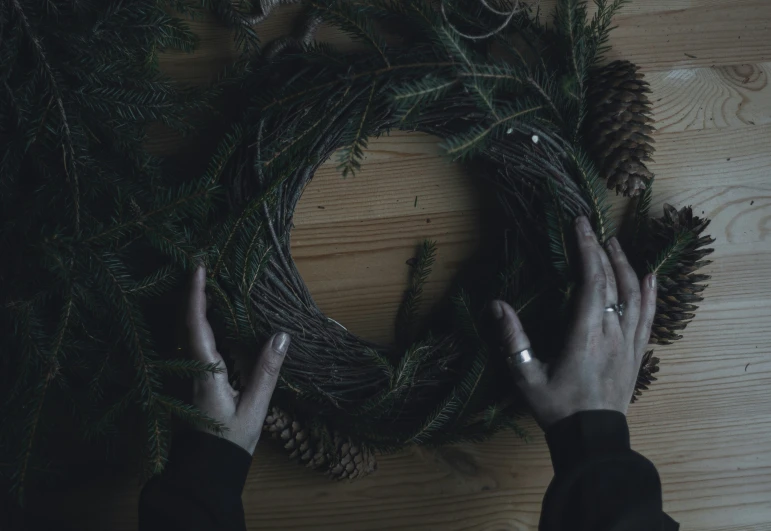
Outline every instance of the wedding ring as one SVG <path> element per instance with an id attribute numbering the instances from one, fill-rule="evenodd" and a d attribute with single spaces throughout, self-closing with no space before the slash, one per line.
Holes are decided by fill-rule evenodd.
<path id="1" fill-rule="evenodd" d="M 625 308 L 625 304 L 626 303 L 623 302 L 616 304 L 606 307 L 605 310 L 606 313 L 614 312 L 618 314 L 619 318 L 623 316 L 624 308 Z"/>
<path id="2" fill-rule="evenodd" d="M 529 349 L 524 349 L 509 356 L 508 361 L 510 365 L 521 365 L 532 361 L 533 357 L 532 351 Z"/>

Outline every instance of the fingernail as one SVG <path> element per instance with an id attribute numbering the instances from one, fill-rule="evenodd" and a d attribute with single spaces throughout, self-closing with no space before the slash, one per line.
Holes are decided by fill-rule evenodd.
<path id="1" fill-rule="evenodd" d="M 498 301 L 494 301 L 491 305 L 491 312 L 494 318 L 498 320 L 502 319 L 504 315 L 504 310 L 502 304 Z"/>
<path id="2" fill-rule="evenodd" d="M 594 236 L 593 230 L 588 220 L 585 216 L 580 216 L 577 220 L 577 225 L 584 235 L 589 236 Z"/>
<path id="3" fill-rule="evenodd" d="M 613 237 L 608 241 L 607 245 L 608 249 L 613 253 L 617 253 L 621 250 L 620 245 L 616 237 Z"/>
<path id="4" fill-rule="evenodd" d="M 656 287 L 656 275 L 649 275 L 648 282 L 648 284 L 651 289 L 655 289 Z"/>
<path id="5" fill-rule="evenodd" d="M 286 352 L 291 340 L 290 336 L 287 333 L 281 332 L 275 335 L 272 341 L 272 348 L 276 351 L 282 354 L 286 353 Z"/>

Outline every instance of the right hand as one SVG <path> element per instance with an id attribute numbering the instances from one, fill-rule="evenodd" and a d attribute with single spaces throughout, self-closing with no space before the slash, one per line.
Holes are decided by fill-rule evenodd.
<path id="1" fill-rule="evenodd" d="M 516 364 L 515 354 L 530 347 L 530 342 L 514 310 L 506 302 L 494 301 L 491 308 L 500 336 L 500 341 L 516 383 L 531 407 L 535 419 L 544 430 L 559 421 L 581 411 L 598 410 L 612 410 L 626 413 L 633 394 L 638 372 L 649 340 L 656 309 L 656 280 L 654 275 L 648 275 L 640 283 L 615 237 L 608 242 L 607 253 L 601 248 L 587 219 L 581 216 L 575 223 L 582 265 L 582 280 L 571 324 L 561 356 L 549 366 L 534 358 L 525 364 Z M 624 302 L 623 316 L 604 310 L 620 302 Z"/>

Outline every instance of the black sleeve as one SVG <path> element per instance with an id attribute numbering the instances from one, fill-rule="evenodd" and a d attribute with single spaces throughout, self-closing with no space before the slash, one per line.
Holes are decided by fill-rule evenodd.
<path id="1" fill-rule="evenodd" d="M 588 411 L 575 414 L 559 422 L 547 430 L 546 437 L 552 459 L 555 475 L 544 499 L 539 531 L 678 531 L 679 525 L 663 512 L 661 482 L 656 468 L 649 460 L 631 450 L 629 432 L 626 418 L 622 413 L 611 411 Z"/>
<path id="2" fill-rule="evenodd" d="M 207 433 L 192 431 L 179 434 L 174 438 L 167 466 L 162 474 L 151 479 L 143 488 L 139 502 L 139 531 L 214 530 L 246 530 L 241 496 L 251 461 L 251 455 L 242 448 L 229 441 Z"/>

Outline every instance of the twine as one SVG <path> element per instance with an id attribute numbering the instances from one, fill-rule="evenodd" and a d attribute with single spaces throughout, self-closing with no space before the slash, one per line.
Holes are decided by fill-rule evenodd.
<path id="1" fill-rule="evenodd" d="M 492 6 L 487 0 L 480 0 L 481 5 L 495 15 L 506 17 L 503 23 L 495 29 L 484 34 L 476 35 L 467 34 L 459 30 L 449 19 L 445 6 L 446 0 L 441 1 L 440 8 L 443 19 L 450 28 L 461 37 L 474 41 L 486 39 L 495 35 L 504 30 L 509 24 L 515 15 L 528 8 L 527 4 L 521 0 L 514 0 L 510 11 L 501 11 Z"/>

